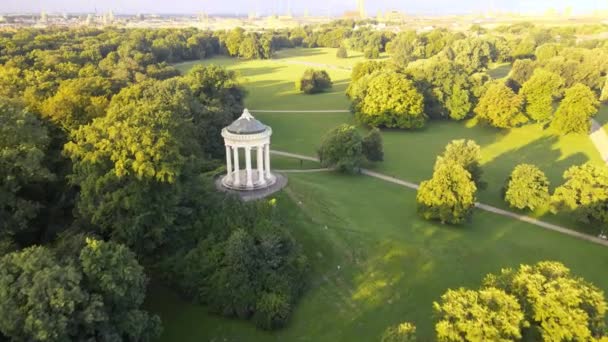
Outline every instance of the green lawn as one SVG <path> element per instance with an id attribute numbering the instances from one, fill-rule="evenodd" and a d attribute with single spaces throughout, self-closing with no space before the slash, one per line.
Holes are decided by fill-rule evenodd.
<path id="1" fill-rule="evenodd" d="M 339 175 L 332 173 L 290 173 L 288 188 L 276 196 L 290 228 L 305 250 L 312 264 L 309 289 L 299 303 L 288 327 L 273 333 L 256 330 L 251 323 L 208 315 L 204 307 L 187 303 L 159 284 L 150 286 L 147 307 L 160 314 L 164 324 L 163 341 L 375 341 L 388 325 L 410 320 L 418 326 L 420 341 L 433 341 L 432 302 L 449 288 L 478 286 L 484 275 L 508 267 L 544 260 L 561 260 L 576 273 L 608 292 L 608 279 L 603 271 L 608 263 L 608 254 L 606 248 L 518 221 L 477 210 L 470 225 L 452 227 L 420 220 L 416 214 L 415 191 L 368 177 Z M 470 122 L 432 122 L 423 130 L 413 132 L 384 130 L 385 162 L 369 166 L 381 172 L 417 182 L 430 177 L 435 158 L 450 140 L 465 138 L 474 139 L 482 146 L 484 178 L 489 184 L 487 189 L 479 192 L 479 200 L 505 208 L 500 196 L 501 186 L 514 166 L 524 162 L 537 164 L 545 171 L 554 185 L 559 185 L 563 171 L 572 165 L 589 161 L 600 164 L 600 156 L 586 136 L 554 137 L 537 124 L 511 130 L 500 130 Z M 243 61 L 221 57 L 202 62 L 225 66 L 238 72 L 248 92 L 246 104 L 250 109 L 335 110 L 349 108 L 344 93 L 350 73 L 344 68 L 361 57 L 340 60 L 335 57 L 335 49 L 282 50 L 277 59 L 268 61 Z M 326 131 L 342 123 L 354 123 L 350 113 L 253 113 L 273 129 L 272 148 L 314 156 L 321 138 Z M 306 67 L 301 62 L 336 65 L 328 71 L 336 84 L 332 92 L 312 96 L 295 93 L 293 84 Z M 317 163 L 272 156 L 272 167 L 276 169 L 317 168 Z M 565 215 L 545 215 L 542 219 L 585 230 Z M 597 118 L 608 125 L 608 112 L 605 107 Z M 178 67 L 184 72 L 196 63 L 183 63 Z"/>
<path id="2" fill-rule="evenodd" d="M 472 225 L 452 227 L 420 220 L 416 214 L 415 192 L 370 177 L 337 175 L 332 173 L 289 174 L 289 187 L 278 196 L 281 212 L 287 214 L 290 230 L 303 245 L 312 265 L 309 289 L 298 305 L 288 328 L 272 333 L 256 330 L 250 323 L 207 315 L 205 308 L 184 302 L 166 289 L 157 285 L 151 286 L 148 307 L 161 315 L 164 327 L 163 341 L 375 341 L 387 325 L 408 320 L 418 325 L 420 341 L 432 341 L 433 332 L 432 303 L 448 288 L 477 287 L 485 274 L 498 271 L 503 267 L 515 267 L 521 263 L 531 263 L 542 260 L 557 260 L 563 262 L 576 273 L 607 291 L 608 279 L 603 271 L 608 263 L 606 248 L 517 221 L 480 211 L 475 212 Z"/>

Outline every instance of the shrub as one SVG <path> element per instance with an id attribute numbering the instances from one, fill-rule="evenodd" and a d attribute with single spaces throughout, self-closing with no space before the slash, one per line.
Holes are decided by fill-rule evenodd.
<path id="1" fill-rule="evenodd" d="M 505 194 L 505 201 L 512 207 L 520 209 L 527 209 L 534 210 L 546 204 L 549 199 L 549 181 L 543 172 L 536 166 L 528 164 L 522 164 L 515 167 L 506 183 Z"/>
<path id="2" fill-rule="evenodd" d="M 400 324 L 393 326 L 388 327 L 382 335 L 381 342 L 416 342 L 416 328 L 414 324 L 407 322 L 405 322 Z"/>
<path id="3" fill-rule="evenodd" d="M 326 71 L 322 70 L 307 69 L 304 73 L 300 80 L 296 82 L 296 90 L 303 92 L 307 94 L 313 94 L 323 92 L 323 91 L 332 87 L 332 82 L 329 75 Z"/>
<path id="4" fill-rule="evenodd" d="M 384 155 L 383 150 L 383 146 L 382 137 L 379 128 L 373 128 L 363 139 L 362 143 L 363 153 L 367 160 L 374 162 L 383 161 Z"/>
<path id="5" fill-rule="evenodd" d="M 345 47 L 339 47 L 336 53 L 336 57 L 339 58 L 348 58 L 348 53 Z"/>
<path id="6" fill-rule="evenodd" d="M 268 330 L 280 328 L 285 324 L 291 312 L 290 303 L 286 296 L 274 293 L 264 293 L 256 303 L 256 309 L 253 318 L 254 323 L 260 328 Z"/>
<path id="7" fill-rule="evenodd" d="M 363 160 L 363 145 L 361 136 L 354 126 L 344 124 L 328 132 L 324 137 L 322 141 L 321 146 L 318 151 L 318 155 L 322 165 L 325 167 L 333 167 L 342 172 L 354 172 L 358 170 Z"/>

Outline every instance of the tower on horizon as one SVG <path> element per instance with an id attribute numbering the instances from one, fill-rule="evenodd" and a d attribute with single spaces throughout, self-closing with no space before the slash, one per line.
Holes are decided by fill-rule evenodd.
<path id="1" fill-rule="evenodd" d="M 360 19 L 361 17 L 362 19 L 367 17 L 365 11 L 365 7 L 364 0 L 357 0 L 357 11 L 359 15 Z"/>

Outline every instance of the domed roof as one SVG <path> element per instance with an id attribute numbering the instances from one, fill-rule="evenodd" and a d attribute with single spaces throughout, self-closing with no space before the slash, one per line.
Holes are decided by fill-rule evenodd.
<path id="1" fill-rule="evenodd" d="M 240 134 L 244 135 L 249 134 L 254 134 L 261 133 L 267 130 L 267 126 L 266 126 L 252 116 L 248 110 L 249 109 L 245 109 L 242 115 L 236 120 L 226 127 L 227 131 L 234 134 Z"/>

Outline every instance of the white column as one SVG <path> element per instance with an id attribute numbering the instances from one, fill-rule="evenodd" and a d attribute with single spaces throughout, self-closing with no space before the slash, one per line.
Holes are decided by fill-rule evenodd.
<path id="1" fill-rule="evenodd" d="M 264 173 L 264 163 L 263 158 L 264 160 L 263 151 L 263 145 L 259 145 L 261 146 L 257 146 L 256 151 L 257 149 L 257 157 L 258 179 L 258 183 L 261 185 L 265 185 L 266 181 Z"/>
<path id="2" fill-rule="evenodd" d="M 264 147 L 265 151 L 265 170 L 266 178 L 269 179 L 271 178 L 270 167 L 270 145 L 269 143 L 264 145 L 266 146 Z"/>
<path id="3" fill-rule="evenodd" d="M 231 182 L 232 182 L 233 178 L 232 173 L 232 164 L 231 147 L 227 145 L 226 146 L 226 151 L 227 171 L 227 180 Z"/>
<path id="4" fill-rule="evenodd" d="M 240 176 L 239 159 L 238 148 L 236 145 L 234 148 L 233 146 L 234 152 L 234 158 L 235 170 L 235 174 L 233 183 L 235 186 L 239 186 L 240 184 Z"/>
<path id="5" fill-rule="evenodd" d="M 247 187 L 252 188 L 253 188 L 252 174 L 251 155 L 251 148 L 252 147 L 249 146 L 245 147 L 246 159 L 246 178 L 247 184 L 246 182 Z"/>

